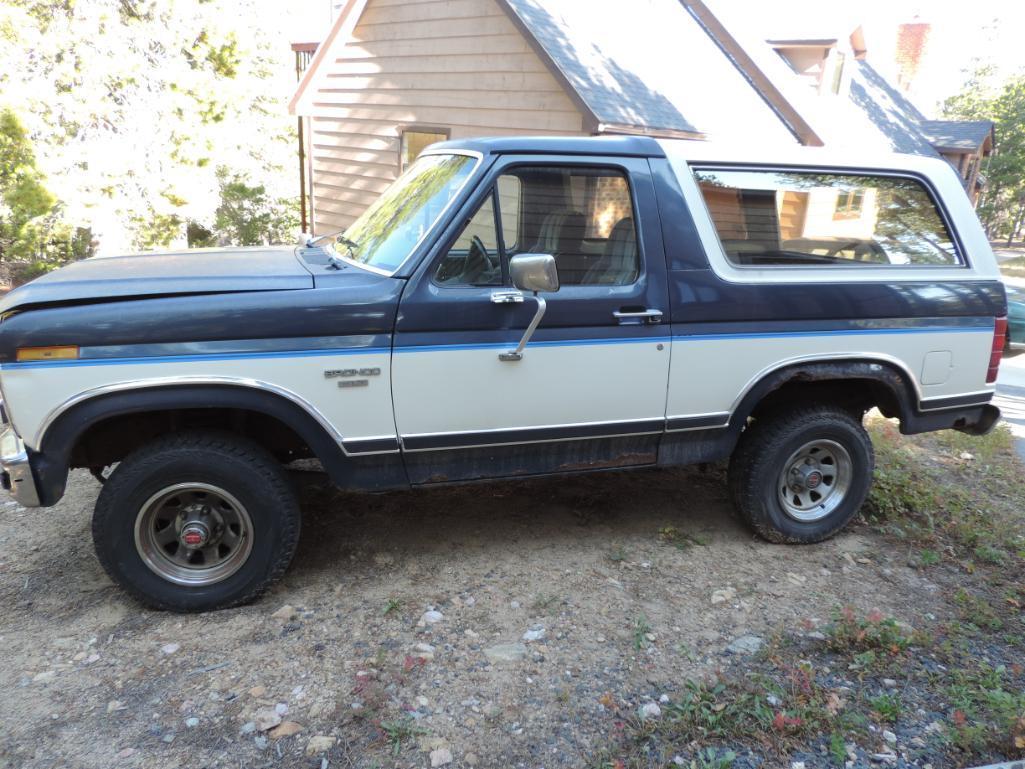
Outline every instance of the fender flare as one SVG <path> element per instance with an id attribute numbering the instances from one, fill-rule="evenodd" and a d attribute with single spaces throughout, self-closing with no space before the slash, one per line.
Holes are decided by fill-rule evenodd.
<path id="1" fill-rule="evenodd" d="M 730 428 L 739 432 L 760 402 L 785 385 L 797 383 L 840 382 L 854 380 L 869 380 L 881 385 L 893 396 L 898 417 L 903 425 L 912 420 L 919 410 L 920 401 L 910 374 L 900 365 L 886 360 L 861 357 L 831 359 L 815 359 L 785 364 L 766 373 L 756 380 L 739 399 L 732 411 L 730 419 Z"/>
<path id="2" fill-rule="evenodd" d="M 134 386 L 130 388 L 98 393 L 84 398 L 63 410 L 47 425 L 37 452 L 32 457 L 32 464 L 40 490 L 41 503 L 45 506 L 55 504 L 63 494 L 66 485 L 72 449 L 85 432 L 106 419 L 130 414 L 179 409 L 224 409 L 252 411 L 275 418 L 293 430 L 310 448 L 334 480 L 347 478 L 352 469 L 339 438 L 329 432 L 331 428 L 303 406 L 282 394 L 244 384 L 183 382 Z"/>

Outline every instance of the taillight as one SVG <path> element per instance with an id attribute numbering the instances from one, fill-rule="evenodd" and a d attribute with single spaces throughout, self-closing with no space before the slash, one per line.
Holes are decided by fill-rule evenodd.
<path id="1" fill-rule="evenodd" d="M 994 383 L 997 378 L 1001 359 L 1006 342 L 1006 338 L 1008 326 L 1008 321 L 1006 317 L 995 318 L 994 332 L 991 351 L 991 355 L 987 372 L 986 383 Z"/>

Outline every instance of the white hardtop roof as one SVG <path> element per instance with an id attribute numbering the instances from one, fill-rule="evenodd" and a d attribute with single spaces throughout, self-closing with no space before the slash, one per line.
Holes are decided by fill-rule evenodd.
<path id="1" fill-rule="evenodd" d="M 949 164 L 942 159 L 910 154 L 881 151 L 860 151 L 823 147 L 807 147 L 792 145 L 769 145 L 750 143 L 741 144 L 669 139 L 657 139 L 669 160 L 693 163 L 718 163 L 764 165 L 778 165 L 903 171 L 922 174 L 931 177 L 939 173 L 945 175 L 951 171 Z"/>

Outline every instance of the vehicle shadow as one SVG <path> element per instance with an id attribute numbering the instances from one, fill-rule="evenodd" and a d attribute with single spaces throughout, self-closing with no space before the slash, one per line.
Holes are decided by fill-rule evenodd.
<path id="1" fill-rule="evenodd" d="M 716 467 L 705 471 L 696 468 L 634 470 L 515 481 L 493 482 L 373 495 L 353 494 L 332 489 L 322 477 L 307 478 L 303 488 L 304 530 L 293 571 L 309 577 L 324 570 L 337 571 L 341 558 L 358 563 L 376 555 L 389 554 L 384 560 L 439 556 L 449 559 L 470 553 L 477 557 L 501 559 L 507 557 L 511 546 L 524 551 L 540 547 L 549 548 L 557 558 L 559 548 L 613 552 L 628 538 L 708 544 L 726 542 L 751 544 L 752 534 L 731 513 L 723 469 Z"/>

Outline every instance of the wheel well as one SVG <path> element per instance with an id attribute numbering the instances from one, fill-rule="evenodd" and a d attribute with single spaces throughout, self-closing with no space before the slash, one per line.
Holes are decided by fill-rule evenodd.
<path id="1" fill-rule="evenodd" d="M 860 418 L 864 413 L 875 406 L 887 417 L 900 416 L 900 408 L 897 398 L 889 387 L 873 379 L 845 379 L 841 380 L 809 382 L 797 380 L 788 380 L 757 403 L 750 416 L 755 419 L 791 406 L 812 403 L 829 403 L 850 412 Z"/>
<path id="2" fill-rule="evenodd" d="M 806 363 L 776 371 L 761 380 L 748 394 L 735 413 L 740 418 L 739 425 L 744 424 L 749 417 L 758 418 L 791 406 L 813 403 L 829 403 L 844 409 L 859 419 L 865 412 L 874 407 L 887 417 L 898 417 L 903 423 L 914 415 L 917 409 L 917 395 L 907 373 L 889 364 L 871 360 L 837 360 Z"/>
<path id="3" fill-rule="evenodd" d="M 249 438 L 265 448 L 281 462 L 314 457 L 314 452 L 292 427 L 272 416 L 255 410 L 232 408 L 170 408 L 167 409 L 116 415 L 103 419 L 89 426 L 77 439 L 72 446 L 69 463 L 71 467 L 102 468 L 119 461 L 138 448 L 163 435 L 189 429 L 222 429 Z"/>

